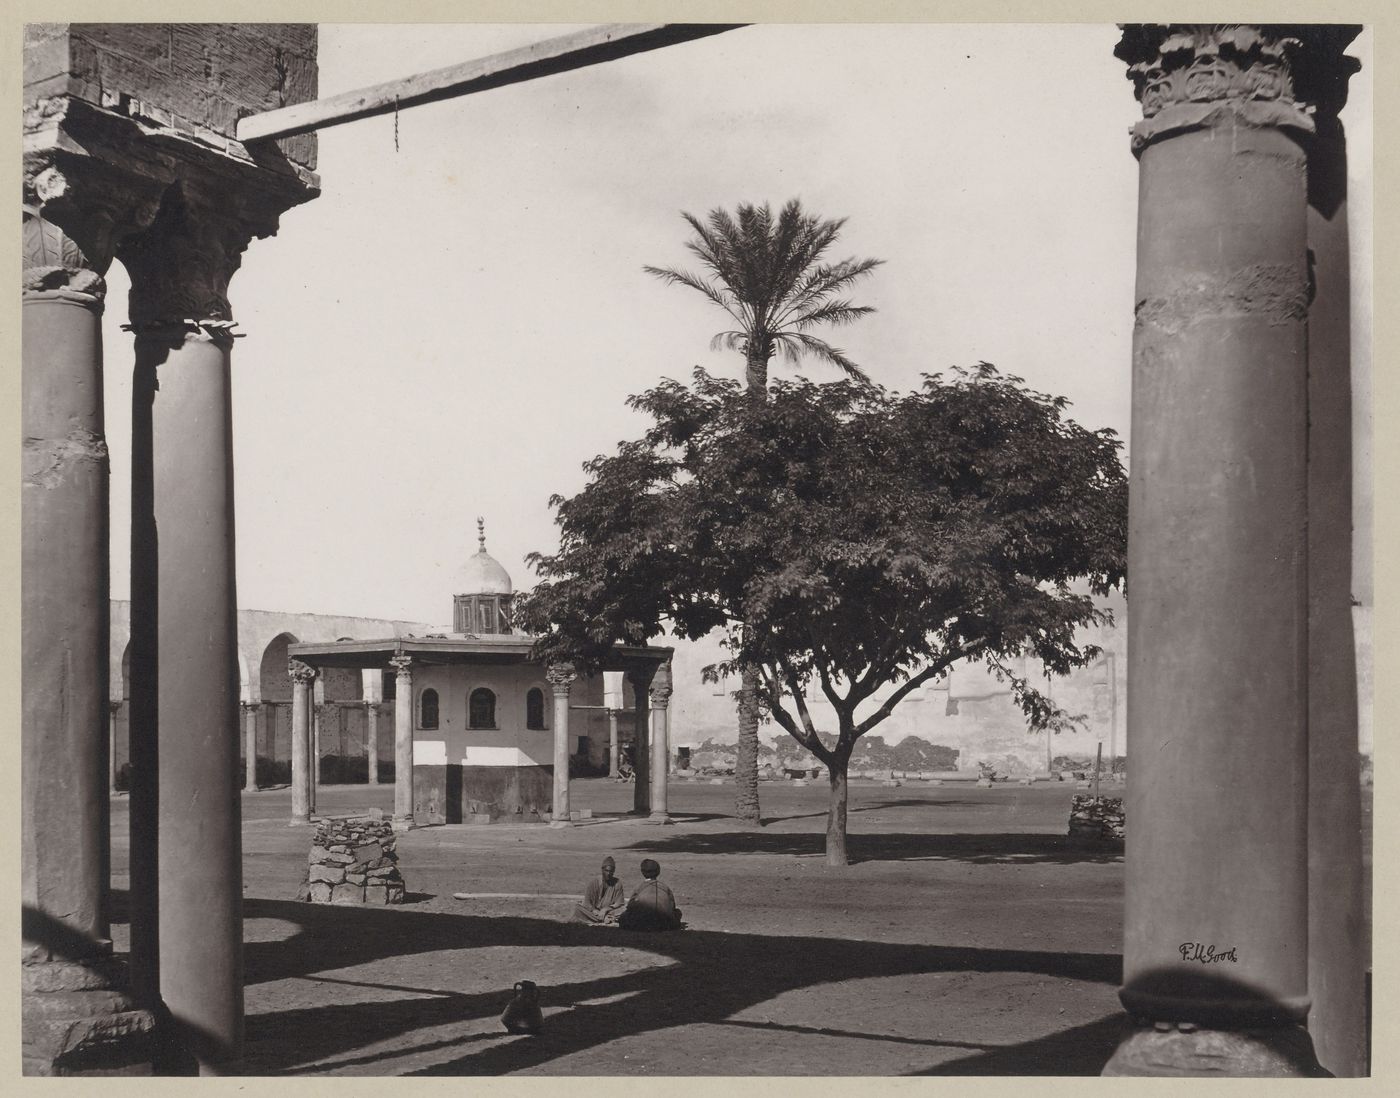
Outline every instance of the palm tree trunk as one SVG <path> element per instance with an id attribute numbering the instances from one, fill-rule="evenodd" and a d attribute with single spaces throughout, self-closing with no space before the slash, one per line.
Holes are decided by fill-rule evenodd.
<path id="1" fill-rule="evenodd" d="M 736 792 L 735 811 L 741 821 L 757 825 L 761 823 L 761 812 L 758 793 L 758 730 L 759 722 L 758 699 L 758 674 L 756 668 L 742 667 L 738 713 L 738 732 L 735 771 Z M 746 353 L 746 381 L 748 394 L 755 400 L 766 400 L 768 351 L 762 340 L 751 338 Z"/>
<path id="2" fill-rule="evenodd" d="M 847 846 L 848 769 L 849 755 L 837 752 L 828 765 L 830 790 L 826 840 L 826 864 L 832 866 L 849 866 Z"/>

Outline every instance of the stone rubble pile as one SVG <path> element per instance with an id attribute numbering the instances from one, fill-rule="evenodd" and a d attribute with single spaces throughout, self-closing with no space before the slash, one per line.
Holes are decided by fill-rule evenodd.
<path id="1" fill-rule="evenodd" d="M 397 867 L 394 832 L 390 823 L 378 810 L 373 810 L 365 817 L 327 819 L 317 824 L 308 858 L 308 874 L 298 898 L 318 903 L 350 904 L 354 903 L 395 904 L 404 902 L 405 883 Z"/>
<path id="2" fill-rule="evenodd" d="M 1069 835 L 1122 840 L 1125 835 L 1125 818 L 1122 798 L 1102 797 L 1080 794 L 1072 796 L 1069 826 Z"/>

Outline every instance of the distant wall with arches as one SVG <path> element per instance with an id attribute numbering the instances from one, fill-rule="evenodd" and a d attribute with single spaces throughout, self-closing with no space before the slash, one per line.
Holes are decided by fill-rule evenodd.
<path id="1" fill-rule="evenodd" d="M 368 639 L 429 633 L 441 627 L 410 621 L 241 609 L 237 616 L 240 687 L 239 741 L 241 758 L 245 758 L 247 720 L 255 722 L 259 785 L 290 781 L 292 687 L 287 670 L 287 645 L 301 641 L 331 641 L 343 638 Z M 393 701 L 385 701 L 381 672 L 336 668 L 317 678 L 313 709 L 322 781 L 365 780 L 368 770 L 367 755 L 369 710 L 372 706 L 378 719 L 378 749 L 380 781 L 392 781 L 393 745 Z M 112 722 L 112 775 L 115 788 L 126 789 L 129 757 L 130 604 L 113 600 L 110 608 L 110 694 Z"/>

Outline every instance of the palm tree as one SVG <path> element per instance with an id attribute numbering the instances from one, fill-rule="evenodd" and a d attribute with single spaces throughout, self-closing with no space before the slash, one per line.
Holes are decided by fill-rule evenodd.
<path id="1" fill-rule="evenodd" d="M 696 290 L 731 317 L 737 327 L 714 335 L 711 349 L 722 347 L 744 353 L 746 387 L 755 400 L 766 400 L 769 363 L 777 353 L 794 365 L 805 355 L 832 364 L 857 381 L 869 379 L 840 349 L 811 333 L 815 327 L 848 325 L 875 309 L 853 304 L 840 295 L 884 261 L 851 258 L 825 263 L 822 257 L 837 239 L 846 219 L 824 220 L 803 210 L 798 199 L 791 199 L 774 220 L 769 205 L 739 204 L 735 216 L 720 207 L 711 211 L 704 223 L 687 212 L 682 215 L 696 235 L 685 244 L 703 266 L 704 276 L 680 269 L 646 266 L 644 270 L 670 284 L 680 284 Z M 744 821 L 759 823 L 757 766 L 758 746 L 758 671 L 743 667 L 739 694 L 736 772 L 736 814 Z"/>

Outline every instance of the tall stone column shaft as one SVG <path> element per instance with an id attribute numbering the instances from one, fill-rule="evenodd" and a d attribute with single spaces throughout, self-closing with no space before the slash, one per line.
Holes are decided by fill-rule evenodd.
<path id="1" fill-rule="evenodd" d="M 161 993 L 187 1047 L 207 1073 L 221 1073 L 241 1056 L 242 1031 L 241 818 L 238 790 L 238 686 L 234 560 L 230 339 L 226 328 L 164 324 L 137 330 L 137 372 L 150 399 L 151 467 L 134 469 L 135 476 L 150 474 L 157 544 L 141 546 L 144 567 L 154 570 L 156 587 L 158 689 L 160 879 L 159 922 Z M 132 293 L 141 292 L 138 266 Z"/>
<path id="2" fill-rule="evenodd" d="M 650 744 L 649 691 L 655 671 L 654 664 L 628 670 L 626 674 L 634 693 L 634 713 L 635 727 L 633 748 L 634 782 L 634 812 L 650 815 L 652 805 Z"/>
<path id="3" fill-rule="evenodd" d="M 557 663 L 549 666 L 547 673 L 553 696 L 553 800 L 551 814 L 551 827 L 566 827 L 570 824 L 569 729 L 569 702 L 571 686 L 576 677 L 573 665 L 568 663 Z"/>
<path id="4" fill-rule="evenodd" d="M 1309 698 L 1309 916 L 1308 984 L 1312 1002 L 1308 1025 L 1321 1065 L 1337 1077 L 1360 1077 L 1367 1073 L 1365 974 L 1370 958 L 1365 954 L 1357 669 L 1352 617 L 1353 579 L 1353 446 L 1350 263 L 1348 223 L 1346 136 L 1339 115 L 1346 102 L 1347 80 L 1360 63 L 1341 54 L 1359 28 L 1332 26 L 1331 55 L 1320 58 L 1325 75 L 1315 82 L 1316 132 L 1309 144 L 1307 229 L 1314 292 L 1308 318 L 1309 411 L 1308 484 Z"/>
<path id="5" fill-rule="evenodd" d="M 608 712 L 609 732 L 609 777 L 616 778 L 619 774 L 619 746 L 618 715 L 616 710 L 610 708 Z"/>
<path id="6" fill-rule="evenodd" d="M 1131 578 L 1128 720 L 1135 762 L 1129 787 L 1123 1003 L 1132 1016 L 1168 1026 L 1137 1031 L 1118 1049 L 1107 1074 L 1304 1074 L 1316 1068 L 1302 1023 L 1308 1013 L 1307 838 L 1307 315 L 1309 298 L 1304 145 L 1313 123 L 1294 93 L 1291 66 L 1302 43 L 1282 28 L 1214 25 L 1127 26 L 1117 53 L 1129 62 L 1146 118 L 1133 129 L 1140 174 L 1128 571 Z"/>
<path id="7" fill-rule="evenodd" d="M 257 719 L 259 707 L 258 703 L 248 702 L 242 706 L 245 730 L 244 736 L 245 768 L 245 789 L 250 792 L 258 790 L 256 765 L 257 751 Z"/>
<path id="8" fill-rule="evenodd" d="M 413 751 L 413 717 L 414 701 L 411 669 L 412 657 L 400 655 L 389 659 L 396 672 L 395 721 L 395 790 L 394 825 L 401 829 L 409 829 L 414 825 Z"/>
<path id="9" fill-rule="evenodd" d="M 21 349 L 23 460 L 21 527 L 22 610 L 21 841 L 23 1064 L 26 1075 L 81 1074 L 84 1062 L 125 1033 L 139 1037 L 151 1030 L 151 1018 L 123 996 L 124 974 L 111 960 L 108 919 L 110 758 L 108 692 L 108 457 L 104 434 L 101 326 L 105 288 L 94 262 L 35 205 L 24 208 Z"/>
<path id="10" fill-rule="evenodd" d="M 658 669 L 650 690 L 651 713 L 650 820 L 655 823 L 670 824 L 668 813 L 669 756 L 670 748 L 669 725 L 669 699 L 672 691 L 670 666 L 666 663 Z"/>
<path id="11" fill-rule="evenodd" d="M 378 719 L 379 715 L 377 703 L 373 701 L 367 701 L 365 705 L 366 709 L 366 747 L 368 771 L 367 783 L 372 787 L 377 785 L 379 780 L 378 755 Z"/>
<path id="12" fill-rule="evenodd" d="M 311 760 L 312 750 L 310 714 L 313 682 L 316 676 L 316 670 L 300 660 L 289 660 L 288 672 L 293 684 L 291 716 L 291 821 L 292 825 L 309 823 L 312 811 L 311 794 Z"/>
<path id="13" fill-rule="evenodd" d="M 117 791 L 119 770 L 117 762 L 118 750 L 118 735 L 119 721 L 123 703 L 115 699 L 108 702 L 109 716 L 109 737 L 108 760 L 109 789 L 113 792 Z"/>

